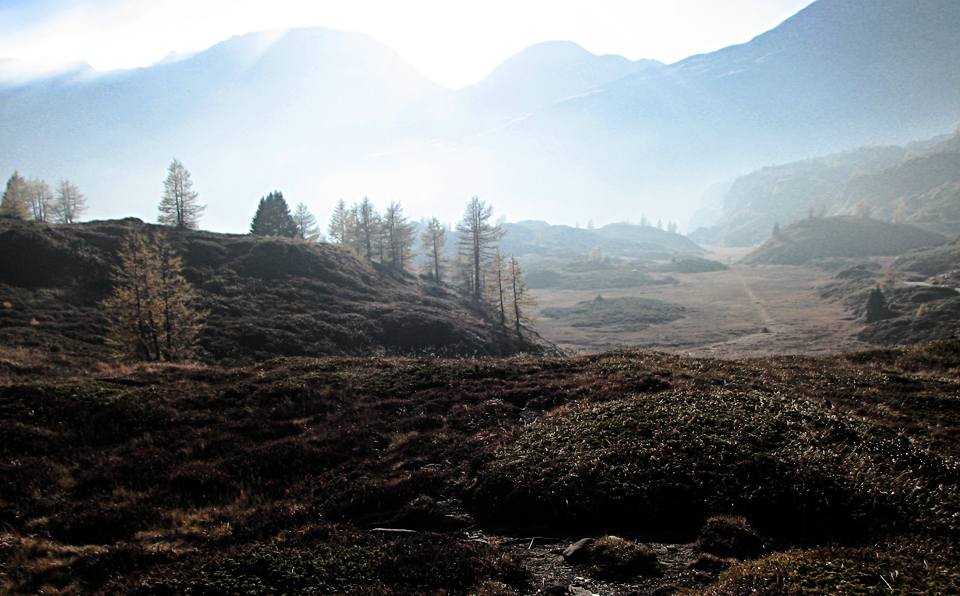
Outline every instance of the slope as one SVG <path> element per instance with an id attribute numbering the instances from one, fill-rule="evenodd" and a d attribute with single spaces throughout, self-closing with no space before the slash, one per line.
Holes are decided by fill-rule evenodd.
<path id="1" fill-rule="evenodd" d="M 451 290 L 434 287 L 410 276 L 397 276 L 361 262 L 332 245 L 293 242 L 287 239 L 227 235 L 181 230 L 170 232 L 170 240 L 183 259 L 185 275 L 199 293 L 198 308 L 209 311 L 200 339 L 201 361 L 234 364 L 260 361 L 279 356 L 400 354 L 507 355 L 523 349 L 538 351 L 542 342 L 532 333 L 522 345 L 510 334 L 496 327 L 483 310 Z M 105 354 L 106 318 L 101 302 L 111 291 L 110 270 L 116 262 L 120 240 L 131 230 L 158 231 L 162 229 L 133 219 L 60 226 L 26 222 L 0 221 L 0 305 L 0 337 L 4 343 L 92 355 Z"/>
<path id="2" fill-rule="evenodd" d="M 768 264 L 799 265 L 818 258 L 889 256 L 901 255 L 915 248 L 943 245 L 949 240 L 940 234 L 904 224 L 895 224 L 863 217 L 835 216 L 831 217 L 813 217 L 801 220 L 784 227 L 742 260 L 748 264 Z"/>

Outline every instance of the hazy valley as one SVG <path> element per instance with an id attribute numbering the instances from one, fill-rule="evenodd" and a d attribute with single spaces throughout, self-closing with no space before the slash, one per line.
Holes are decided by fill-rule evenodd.
<path id="1" fill-rule="evenodd" d="M 298 594 L 705 596 L 932 595 L 960 593 L 960 4 L 943 0 L 817 0 L 778 27 L 740 45 L 670 63 L 591 54 L 573 42 L 542 42 L 510 58 L 477 84 L 453 91 L 430 82 L 391 50 L 365 35 L 318 28 L 252 33 L 144 68 L 99 73 L 85 64 L 31 78 L 14 62 L 0 60 L 0 172 L 12 172 L 0 205 L 0 594 L 274 596 Z"/>

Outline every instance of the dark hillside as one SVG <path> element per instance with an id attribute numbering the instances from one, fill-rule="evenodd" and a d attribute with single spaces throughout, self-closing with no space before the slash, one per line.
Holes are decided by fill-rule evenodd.
<path id="1" fill-rule="evenodd" d="M 806 572 L 792 567 L 779 581 L 809 582 L 833 564 L 829 586 L 764 594 L 871 594 L 836 587 L 854 581 L 880 586 L 879 572 L 895 585 L 931 584 L 937 589 L 888 592 L 901 595 L 956 593 L 960 508 L 960 344 L 955 338 L 915 347 L 826 358 L 696 359 L 650 352 L 618 351 L 583 358 L 443 359 L 287 358 L 243 368 L 158 365 L 134 368 L 102 367 L 59 377 L 13 365 L 0 353 L 0 591 L 6 594 L 147 595 L 198 594 L 526 595 L 575 593 L 589 576 L 591 592 L 620 596 L 671 592 L 670 585 L 712 594 L 749 594 L 751 590 L 714 592 L 721 568 L 740 564 L 754 573 L 788 560 L 832 558 Z M 551 552 L 570 537 L 607 535 L 644 542 L 645 566 L 605 573 L 597 554 L 584 565 Z"/>
<path id="2" fill-rule="evenodd" d="M 845 216 L 807 218 L 783 227 L 776 237 L 771 237 L 762 245 L 744 258 L 743 262 L 750 264 L 768 264 L 799 265 L 818 258 L 886 256 L 900 255 L 916 248 L 941 245 L 947 242 L 947 237 L 909 225 L 888 223 L 868 218 Z"/>
<path id="3" fill-rule="evenodd" d="M 363 263 L 335 247 L 323 244 L 308 244 L 285 239 L 172 230 L 169 239 L 183 259 L 184 274 L 200 294 L 199 307 L 210 312 L 200 340 L 200 356 L 203 361 L 234 364 L 249 363 L 279 356 L 365 355 L 373 354 L 510 355 L 522 349 L 536 351 L 542 342 L 532 334 L 523 347 L 509 334 L 498 331 L 482 311 L 451 289 L 434 287 L 411 276 L 398 276 Z M 111 291 L 110 275 L 122 237 L 133 228 L 159 229 L 134 219 L 64 226 L 8 221 L 0 223 L 0 330 L 0 336 L 6 343 L 88 352 L 102 351 L 106 323 L 100 303 Z"/>

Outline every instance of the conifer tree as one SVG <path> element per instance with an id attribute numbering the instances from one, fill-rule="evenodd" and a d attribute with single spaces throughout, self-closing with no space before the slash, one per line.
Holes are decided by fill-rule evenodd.
<path id="1" fill-rule="evenodd" d="M 0 205 L 0 217 L 16 219 L 25 219 L 28 217 L 27 206 L 27 187 L 26 182 L 16 170 L 8 180 L 6 186 Z"/>
<path id="2" fill-rule="evenodd" d="M 281 192 L 275 191 L 261 198 L 256 212 L 251 223 L 250 234 L 264 236 L 276 236 L 292 238 L 298 234 L 297 225 Z"/>
<path id="3" fill-rule="evenodd" d="M 80 193 L 76 186 L 65 179 L 61 179 L 57 186 L 55 202 L 56 202 L 57 220 L 59 223 L 68 224 L 76 223 L 80 216 L 86 209 L 86 199 L 84 195 Z"/>
<path id="4" fill-rule="evenodd" d="M 349 212 L 344 200 L 341 198 L 334 209 L 327 230 L 330 238 L 332 242 L 339 244 L 346 249 L 348 244 Z"/>
<path id="5" fill-rule="evenodd" d="M 391 202 L 384 214 L 382 220 L 382 233 L 387 253 L 387 264 L 398 271 L 404 271 L 405 264 L 410 258 L 415 236 L 415 228 L 403 214 L 402 207 L 399 202 Z"/>
<path id="6" fill-rule="evenodd" d="M 369 198 L 365 197 L 360 202 L 353 205 L 349 219 L 351 226 L 349 234 L 353 239 L 355 247 L 361 258 L 372 261 L 376 253 L 380 252 L 378 245 L 380 239 L 379 226 L 379 216 Z"/>
<path id="7" fill-rule="evenodd" d="M 427 222 L 424 232 L 421 236 L 421 243 L 424 254 L 431 269 L 429 272 L 433 278 L 435 283 L 439 284 L 442 280 L 441 270 L 445 262 L 446 246 L 446 231 L 440 221 L 435 216 Z"/>
<path id="8" fill-rule="evenodd" d="M 501 226 L 490 223 L 493 208 L 474 196 L 468 203 L 464 214 L 456 229 L 458 233 L 457 243 L 459 253 L 463 255 L 465 261 L 470 268 L 471 276 L 469 290 L 477 302 L 482 299 L 484 272 L 493 254 L 494 245 L 504 236 L 505 232 Z"/>
<path id="9" fill-rule="evenodd" d="M 317 242 L 322 238 L 322 234 L 318 226 L 316 217 L 311 213 L 306 205 L 301 202 L 297 206 L 292 216 L 297 230 L 295 237 L 308 242 Z"/>
<path id="10" fill-rule="evenodd" d="M 515 257 L 511 255 L 508 265 L 508 276 L 507 280 L 511 302 L 510 307 L 518 337 L 522 342 L 522 322 L 534 323 L 534 319 L 529 314 L 529 309 L 536 307 L 539 303 L 538 299 L 531 294 L 523 275 L 519 262 Z"/>
<path id="11" fill-rule="evenodd" d="M 112 277 L 114 284 L 113 295 L 104 302 L 110 322 L 108 344 L 114 346 L 119 357 L 130 360 L 157 361 L 180 361 L 191 358 L 202 324 L 200 320 L 206 313 L 199 313 L 191 306 L 197 297 L 190 285 L 183 277 L 181 263 L 163 233 L 150 238 L 140 231 L 129 233 L 121 246 L 119 266 L 115 267 Z"/>
<path id="12" fill-rule="evenodd" d="M 168 169 L 168 175 L 164 182 L 164 190 L 158 207 L 160 214 L 158 218 L 159 223 L 180 228 L 196 229 L 205 205 L 200 205 L 197 200 L 198 193 L 192 190 L 193 184 L 190 175 L 181 162 L 174 158 Z"/>
<path id="13" fill-rule="evenodd" d="M 488 285 L 494 306 L 499 314 L 501 326 L 506 326 L 507 306 L 508 300 L 507 293 L 509 289 L 508 284 L 508 276 L 507 263 L 501 254 L 499 248 L 496 248 L 490 264 L 488 275 Z"/>

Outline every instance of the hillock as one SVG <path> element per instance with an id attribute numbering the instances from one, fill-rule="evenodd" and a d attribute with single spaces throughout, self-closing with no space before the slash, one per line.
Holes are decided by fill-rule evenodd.
<path id="1" fill-rule="evenodd" d="M 874 256 L 890 256 L 901 255 L 913 249 L 944 244 L 948 239 L 943 235 L 905 224 L 895 224 L 862 217 L 837 216 L 833 217 L 811 217 L 786 226 L 743 259 L 744 264 L 759 264 L 801 265 L 814 259 L 835 258 L 860 258 Z"/>
<path id="2" fill-rule="evenodd" d="M 433 285 L 410 275 L 400 275 L 357 259 L 332 245 L 299 242 L 287 239 L 169 229 L 170 241 L 183 260 L 184 275 L 200 295 L 196 307 L 209 312 L 199 343 L 199 360 L 210 363 L 245 364 L 281 356 L 365 355 L 375 354 L 510 355 L 522 350 L 542 351 L 544 343 L 533 332 L 522 342 L 496 325 L 486 312 L 451 288 Z M 0 341 L 9 344 L 97 355 L 105 351 L 106 321 L 101 303 L 111 292 L 111 268 L 118 263 L 119 242 L 130 230 L 161 230 L 134 219 L 61 226 L 7 220 L 0 223 Z"/>

